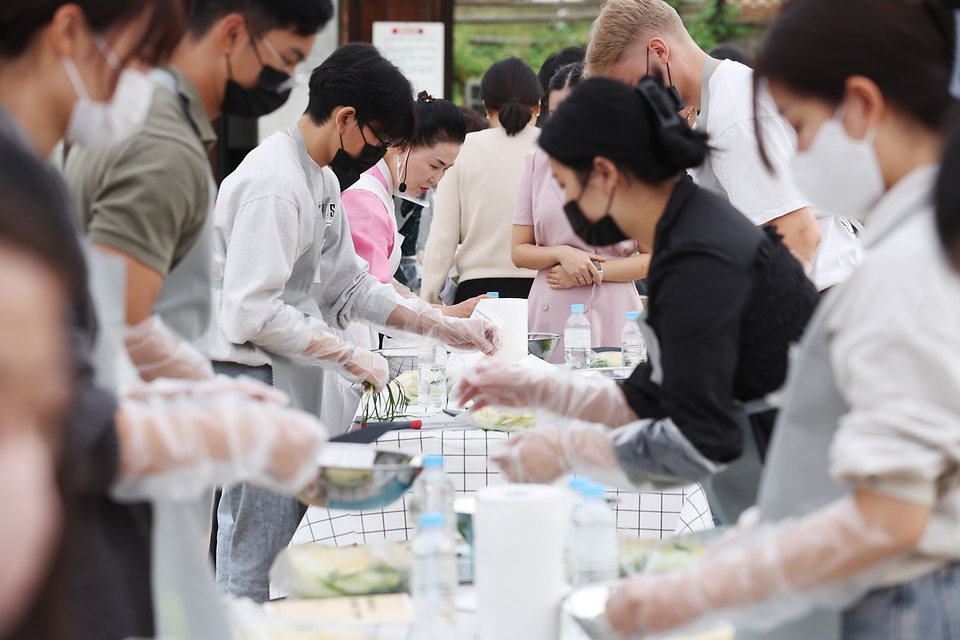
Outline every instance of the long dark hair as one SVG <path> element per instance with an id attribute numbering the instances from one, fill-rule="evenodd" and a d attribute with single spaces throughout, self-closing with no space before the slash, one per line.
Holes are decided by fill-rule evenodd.
<path id="1" fill-rule="evenodd" d="M 960 174 L 960 129 L 956 129 L 951 136 L 945 148 L 935 192 L 936 222 L 940 239 L 951 261 L 956 269 L 960 271 L 960 186 L 957 179 Z"/>
<path id="2" fill-rule="evenodd" d="M 686 126 L 675 113 L 660 111 L 678 119 L 665 129 L 653 105 L 639 90 L 611 78 L 597 77 L 582 82 L 559 107 L 545 126 L 539 139 L 540 146 L 554 159 L 580 173 L 592 170 L 595 156 L 607 158 L 648 184 L 657 184 L 680 175 L 685 169 L 700 165 L 709 151 L 705 135 Z M 645 78 L 649 85 L 663 91 L 661 80 Z"/>
<path id="3" fill-rule="evenodd" d="M 419 124 L 416 133 L 411 142 L 413 147 L 432 147 L 441 143 L 463 144 L 467 133 L 467 127 L 464 116 L 460 109 L 450 101 L 430 96 L 425 90 L 418 95 L 417 104 L 417 109 Z"/>
<path id="4" fill-rule="evenodd" d="M 511 57 L 497 62 L 490 66 L 481 79 L 480 97 L 487 109 L 498 112 L 499 121 L 509 136 L 514 136 L 524 129 L 532 118 L 534 109 L 540 102 L 543 92 L 538 79 L 532 68 L 519 58 Z"/>
<path id="5" fill-rule="evenodd" d="M 134 54 L 152 63 L 160 62 L 176 47 L 183 35 L 190 6 L 190 0 L 3 0 L 0 4 L 0 57 L 12 58 L 23 54 L 36 32 L 51 22 L 56 11 L 65 4 L 76 4 L 83 10 L 89 27 L 101 33 L 126 25 L 142 15 L 148 9 L 151 17 L 140 43 L 134 50 Z"/>
<path id="6" fill-rule="evenodd" d="M 955 37 L 952 17 L 943 5 L 931 0 L 789 0 L 769 29 L 755 61 L 755 97 L 763 79 L 782 84 L 800 94 L 818 98 L 836 106 L 844 99 L 846 79 L 855 75 L 868 76 L 878 87 L 887 101 L 932 131 L 946 131 L 953 119 L 956 104 L 948 92 L 953 59 Z"/>

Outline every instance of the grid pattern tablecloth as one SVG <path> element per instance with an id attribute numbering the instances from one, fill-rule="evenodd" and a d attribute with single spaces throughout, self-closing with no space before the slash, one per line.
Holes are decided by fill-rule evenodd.
<path id="1" fill-rule="evenodd" d="M 444 455 L 444 470 L 453 480 L 457 493 L 472 493 L 483 487 L 507 484 L 507 479 L 489 459 L 489 453 L 509 437 L 505 433 L 472 429 L 432 429 L 419 431 L 409 430 L 389 432 L 377 441 L 377 448 L 399 450 L 409 454 Z M 643 538 L 663 539 L 678 533 L 712 528 L 712 518 L 701 488 L 694 485 L 667 491 L 645 493 L 608 488 L 608 495 L 616 499 L 617 526 L 620 531 Z M 293 539 L 293 544 L 316 543 L 339 546 L 411 539 L 413 524 L 408 517 L 408 494 L 381 510 L 352 512 L 310 507 Z"/>

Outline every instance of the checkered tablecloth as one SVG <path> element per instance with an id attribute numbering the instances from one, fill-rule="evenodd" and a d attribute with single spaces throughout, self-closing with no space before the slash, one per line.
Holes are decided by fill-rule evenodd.
<path id="1" fill-rule="evenodd" d="M 483 487 L 507 483 L 507 479 L 489 459 L 489 453 L 509 437 L 505 433 L 472 429 L 427 429 L 418 431 L 410 430 L 389 432 L 377 441 L 377 448 L 399 450 L 409 454 L 439 454 L 444 456 L 444 470 L 453 480 L 457 493 L 472 493 Z M 697 485 L 663 492 L 640 493 L 609 488 L 607 495 L 616 499 L 615 507 L 618 530 L 644 538 L 662 539 L 680 533 L 712 528 L 712 518 L 702 489 Z M 386 540 L 401 541 L 410 539 L 412 526 L 407 509 L 408 494 L 382 510 L 351 512 L 312 507 L 308 510 L 293 539 L 292 544 L 315 543 L 338 546 L 369 543 Z"/>

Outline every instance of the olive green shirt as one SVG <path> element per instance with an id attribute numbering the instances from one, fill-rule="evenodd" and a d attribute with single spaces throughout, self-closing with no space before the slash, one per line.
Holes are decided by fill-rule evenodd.
<path id="1" fill-rule="evenodd" d="M 78 211 L 81 227 L 93 243 L 108 246 L 133 258 L 166 277 L 170 271 L 190 250 L 202 232 L 209 211 L 210 195 L 208 152 L 217 139 L 199 94 L 193 84 L 177 68 L 167 67 L 176 79 L 183 100 L 159 84 L 154 91 L 153 101 L 145 121 L 119 143 L 102 149 L 72 148 L 67 155 L 64 172 Z"/>

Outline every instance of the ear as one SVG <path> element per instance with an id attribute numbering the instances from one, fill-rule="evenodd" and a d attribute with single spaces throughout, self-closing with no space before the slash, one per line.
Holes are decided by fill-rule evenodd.
<path id="1" fill-rule="evenodd" d="M 347 131 L 351 125 L 350 122 L 356 119 L 356 110 L 353 106 L 339 107 L 335 107 L 332 113 L 332 116 L 336 124 L 338 134 L 342 135 L 347 132 Z"/>
<path id="2" fill-rule="evenodd" d="M 230 13 L 217 21 L 212 30 L 215 39 L 215 43 L 222 53 L 230 57 L 246 44 L 249 37 L 246 27 L 246 22 L 242 14 L 238 13 Z"/>
<path id="3" fill-rule="evenodd" d="M 661 62 L 665 64 L 669 62 L 670 50 L 669 45 L 662 38 L 654 37 L 649 40 L 648 47 L 652 59 L 655 55 Z"/>
<path id="4" fill-rule="evenodd" d="M 80 39 L 85 29 L 85 17 L 82 9 L 77 4 L 69 3 L 62 5 L 55 11 L 52 19 L 46 30 L 47 36 L 57 56 L 61 58 L 76 56 Z"/>
<path id="5" fill-rule="evenodd" d="M 612 190 L 619 180 L 620 172 L 616 164 L 611 160 L 600 156 L 594 157 L 593 170 L 593 174 L 600 179 L 607 190 Z"/>
<path id="6" fill-rule="evenodd" d="M 485 102 L 481 101 L 482 106 L 483 104 L 484 111 L 488 119 L 492 118 L 495 113 L 496 112 L 490 109 L 486 106 Z"/>
<path id="7" fill-rule="evenodd" d="M 856 139 L 863 139 L 867 133 L 881 122 L 886 112 L 886 105 L 882 93 L 873 80 L 864 76 L 851 76 L 846 80 L 845 87 L 843 122 L 848 133 Z"/>

